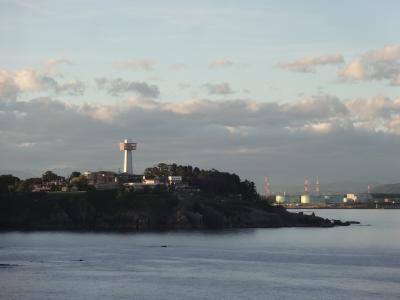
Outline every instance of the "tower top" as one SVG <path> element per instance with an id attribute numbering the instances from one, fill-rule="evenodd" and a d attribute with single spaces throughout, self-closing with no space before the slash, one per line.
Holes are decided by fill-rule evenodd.
<path id="1" fill-rule="evenodd" d="M 120 144 L 120 151 L 124 151 L 126 150 L 130 151 L 132 150 L 136 150 L 136 148 L 137 144 L 131 141 L 133 140 L 130 139 L 125 139 L 123 143 L 122 141 Z"/>
<path id="2" fill-rule="evenodd" d="M 124 167 L 123 169 L 125 174 L 133 174 L 132 157 L 132 151 L 135 150 L 136 150 L 136 146 L 137 144 L 133 142 L 133 141 L 129 139 L 126 139 L 118 145 L 120 145 L 120 151 L 124 151 Z"/>

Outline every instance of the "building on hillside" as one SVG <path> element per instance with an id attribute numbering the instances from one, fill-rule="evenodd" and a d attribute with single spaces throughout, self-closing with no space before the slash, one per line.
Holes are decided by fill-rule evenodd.
<path id="1" fill-rule="evenodd" d="M 155 187 L 155 185 L 152 185 L 146 184 L 142 182 L 127 182 L 129 183 L 124 183 L 123 185 L 127 190 L 134 191 L 142 191 L 146 189 L 154 189 Z"/>
<path id="2" fill-rule="evenodd" d="M 47 182 L 43 182 L 42 184 L 35 184 L 33 187 L 32 192 L 46 192 L 57 191 L 61 191 L 63 187 L 67 186 L 67 182 L 66 182 L 64 177 L 60 177 L 56 180 L 51 181 Z"/>
<path id="3" fill-rule="evenodd" d="M 118 182 L 117 175 L 115 172 L 109 171 L 104 171 L 94 172 L 86 171 L 88 172 L 84 172 L 84 174 L 87 178 L 88 180 L 88 184 L 93 186 L 97 189 L 100 190 L 104 190 L 117 189 L 118 187 Z"/>
<path id="4" fill-rule="evenodd" d="M 157 176 L 153 178 L 146 178 L 144 175 L 141 182 L 148 185 L 160 185 L 160 184 L 164 185 L 166 184 L 165 179 L 163 176 Z"/>
<path id="5" fill-rule="evenodd" d="M 182 183 L 182 176 L 168 176 L 168 181 L 169 185 L 173 185 Z"/>
<path id="6" fill-rule="evenodd" d="M 120 173 L 116 175 L 117 179 L 117 181 L 119 184 L 130 183 L 141 183 L 143 180 L 143 175 L 132 174 L 124 173 Z"/>
<path id="7" fill-rule="evenodd" d="M 52 190 L 51 187 L 52 186 L 46 185 L 34 185 L 32 191 L 33 192 L 50 192 Z"/>

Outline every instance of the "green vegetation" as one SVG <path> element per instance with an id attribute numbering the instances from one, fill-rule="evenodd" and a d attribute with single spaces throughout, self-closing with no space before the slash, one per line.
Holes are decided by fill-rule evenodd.
<path id="1" fill-rule="evenodd" d="M 77 171 L 73 171 L 68 178 L 70 180 L 71 180 L 76 177 L 80 177 L 82 175 L 81 173 Z"/>
<path id="2" fill-rule="evenodd" d="M 259 197 L 256 191 L 255 184 L 252 182 L 247 180 L 241 181 L 238 175 L 225 172 L 221 172 L 215 169 L 209 170 L 201 170 L 197 167 L 177 165 L 177 164 L 168 165 L 164 163 L 161 163 L 156 166 L 146 169 L 144 175 L 148 178 L 162 177 L 166 178 L 169 176 L 182 176 L 183 181 L 187 182 L 192 186 L 198 187 L 202 192 L 218 195 L 236 195 L 240 194 L 244 199 L 250 200 L 254 200 Z"/>
<path id="3" fill-rule="evenodd" d="M 9 192 L 13 192 L 19 184 L 20 183 L 20 179 L 11 175 L 0 175 L 0 194 L 8 194 Z"/>
<path id="4" fill-rule="evenodd" d="M 59 176 L 51 171 L 46 171 L 42 176 L 42 181 L 45 182 L 51 182 L 64 179 L 63 177 Z"/>
<path id="5" fill-rule="evenodd" d="M 69 179 L 70 177 L 69 186 L 72 187 L 76 187 L 78 191 L 79 190 L 84 191 L 89 190 L 88 181 L 86 177 L 82 175 L 78 175 L 78 176 L 71 177 L 70 175 Z M 78 173 L 80 172 L 75 172 Z"/>

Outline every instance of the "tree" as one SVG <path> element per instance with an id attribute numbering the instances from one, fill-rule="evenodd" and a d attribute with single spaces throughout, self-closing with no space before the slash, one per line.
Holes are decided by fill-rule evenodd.
<path id="1" fill-rule="evenodd" d="M 75 177 L 71 179 L 70 184 L 78 188 L 78 190 L 87 190 L 88 188 L 88 181 L 86 177 L 82 175 L 81 176 Z"/>
<path id="2" fill-rule="evenodd" d="M 42 176 L 42 177 L 43 182 L 49 182 L 58 180 L 60 177 L 56 174 L 51 171 L 46 171 Z"/>
<path id="3" fill-rule="evenodd" d="M 252 182 L 247 180 L 241 181 L 240 177 L 237 174 L 225 172 L 221 172 L 216 169 L 206 170 L 201 170 L 197 167 L 178 165 L 174 164 L 168 165 L 164 163 L 159 163 L 158 165 L 145 170 L 145 174 L 146 178 L 152 178 L 162 176 L 166 178 L 169 176 L 182 176 L 183 181 L 187 182 L 191 185 L 200 188 L 202 191 L 219 195 L 224 195 L 241 194 L 243 199 L 249 200 L 253 200 L 257 199 L 258 195 L 256 191 L 255 184 Z"/>
<path id="4" fill-rule="evenodd" d="M 12 176 L 14 175 L 0 175 L 0 194 L 3 193 L 7 193 L 10 191 L 14 190 L 17 185 L 20 181 L 21 180 L 17 177 Z"/>
<path id="5" fill-rule="evenodd" d="M 73 171 L 68 178 L 70 179 L 68 180 L 72 180 L 74 178 L 81 176 L 81 173 L 77 171 Z"/>
<path id="6" fill-rule="evenodd" d="M 16 192 L 31 192 L 33 188 L 34 185 L 43 183 L 41 178 L 30 178 L 19 182 L 16 187 Z"/>
<path id="7" fill-rule="evenodd" d="M 197 167 L 196 166 L 193 170 L 193 177 L 198 177 L 200 173 L 200 169 Z"/>
<path id="8" fill-rule="evenodd" d="M 242 182 L 241 183 L 241 193 L 244 199 L 248 200 L 252 200 L 256 199 L 257 195 L 256 188 L 254 182 L 253 182 L 246 180 Z"/>

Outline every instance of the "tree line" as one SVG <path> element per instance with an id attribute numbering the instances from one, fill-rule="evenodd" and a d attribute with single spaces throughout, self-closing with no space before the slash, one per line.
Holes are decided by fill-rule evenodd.
<path id="1" fill-rule="evenodd" d="M 189 185 L 197 187 L 202 191 L 219 195 L 238 194 L 242 195 L 243 198 L 248 199 L 254 199 L 258 196 L 254 182 L 247 180 L 242 181 L 237 174 L 225 172 L 221 172 L 215 169 L 207 170 L 197 168 L 190 165 L 183 165 L 160 163 L 158 165 L 145 169 L 144 175 L 148 178 L 156 178 L 154 177 L 168 178 L 168 176 L 181 176 L 184 181 L 189 183 Z"/>
<path id="2" fill-rule="evenodd" d="M 199 188 L 203 192 L 218 195 L 240 195 L 245 199 L 256 199 L 258 196 L 254 182 L 247 180 L 242 181 L 237 174 L 219 171 L 215 169 L 207 170 L 201 169 L 187 165 L 183 165 L 159 163 L 158 165 L 151 167 L 145 169 L 144 174 L 146 178 L 158 178 L 165 182 L 169 176 L 181 176 L 183 181 L 188 183 L 190 186 Z M 79 172 L 74 171 L 66 178 L 58 175 L 51 171 L 47 171 L 40 177 L 30 178 L 25 180 L 21 180 L 13 175 L 0 175 L 0 194 L 18 192 L 28 192 L 32 191 L 35 185 L 48 185 L 51 191 L 58 191 L 61 186 L 55 182 L 64 182 L 67 186 L 71 187 L 75 186 L 79 190 L 88 190 L 92 187 L 88 186 L 87 178 Z"/>
<path id="3" fill-rule="evenodd" d="M 67 182 L 69 186 L 75 186 L 81 190 L 85 190 L 87 186 L 87 181 L 86 177 L 79 172 L 75 171 L 71 173 L 71 175 L 66 178 L 58 175 L 51 171 L 47 171 L 40 177 L 36 177 L 30 178 L 23 180 L 10 174 L 0 175 L 0 194 L 19 192 L 31 192 L 34 188 L 35 185 L 48 185 L 51 191 L 60 191 L 60 185 L 55 184 L 58 182 Z"/>

